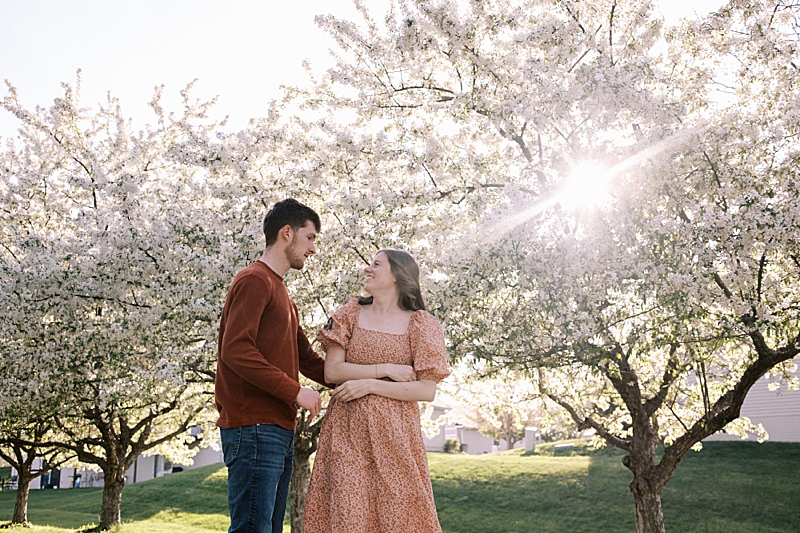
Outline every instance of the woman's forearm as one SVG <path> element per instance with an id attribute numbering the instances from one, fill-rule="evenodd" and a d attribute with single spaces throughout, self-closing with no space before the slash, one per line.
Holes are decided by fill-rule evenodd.
<path id="1" fill-rule="evenodd" d="M 345 361 L 345 350 L 339 346 L 331 346 L 327 351 L 324 365 L 325 381 L 331 383 L 340 384 L 350 380 L 387 378 L 397 382 L 404 382 L 416 380 L 416 374 L 412 366 L 389 363 L 374 364 L 370 365 L 350 363 Z"/>
<path id="2" fill-rule="evenodd" d="M 376 379 L 386 377 L 385 373 L 381 374 L 381 365 L 367 365 L 342 362 L 325 362 L 325 380 L 330 383 L 341 384 L 348 380 L 363 379 Z"/>
<path id="3" fill-rule="evenodd" d="M 427 380 L 407 382 L 394 382 L 379 380 L 369 380 L 375 383 L 370 383 L 370 390 L 374 394 L 398 400 L 407 401 L 433 401 L 436 393 L 436 382 Z"/>
<path id="4" fill-rule="evenodd" d="M 337 386 L 331 393 L 331 399 L 347 402 L 372 394 L 403 401 L 433 401 L 436 390 L 436 382 L 427 380 L 396 382 L 371 378 L 349 380 Z"/>

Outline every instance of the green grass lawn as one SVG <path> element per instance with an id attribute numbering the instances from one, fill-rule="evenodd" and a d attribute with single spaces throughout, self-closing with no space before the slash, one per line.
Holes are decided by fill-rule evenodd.
<path id="1" fill-rule="evenodd" d="M 528 456 L 516 452 L 470 457 L 435 454 L 429 456 L 439 518 L 445 532 L 564 533 L 629 533 L 635 531 L 633 499 L 628 487 L 632 474 L 619 462 L 624 453 L 615 450 L 589 451 L 585 455 L 561 456 L 551 448 Z M 689 452 L 662 494 L 667 531 L 685 533 L 795 533 L 800 531 L 800 444 L 737 442 L 706 443 L 702 452 Z"/>
<path id="2" fill-rule="evenodd" d="M 620 463 L 623 453 L 610 450 L 595 452 L 577 446 L 565 454 L 543 445 L 534 455 L 523 455 L 519 451 L 480 456 L 429 454 L 429 461 L 439 517 L 445 533 L 551 533 L 634 532 L 633 501 L 627 486 L 631 475 Z M 800 444 L 735 442 L 707 443 L 702 453 L 691 452 L 682 463 L 663 494 L 667 530 L 676 533 L 795 533 L 800 530 Z M 125 487 L 123 498 L 124 533 L 203 533 L 227 531 L 226 472 L 222 465 L 212 465 Z M 98 521 L 101 489 L 74 489 L 68 490 L 31 491 L 29 518 L 36 525 L 31 529 L 10 531 L 38 533 L 64 533 Z M 10 520 L 15 492 L 0 491 L 0 522 Z"/>
<path id="3" fill-rule="evenodd" d="M 227 531 L 228 524 L 226 490 L 227 477 L 225 468 L 220 464 L 174 474 L 146 482 L 126 486 L 123 492 L 122 515 L 126 526 L 121 529 L 127 533 L 202 533 Z M 74 531 L 86 525 L 97 523 L 101 504 L 102 489 L 95 488 L 60 490 L 34 490 L 30 491 L 29 519 L 36 527 L 11 531 L 38 533 L 61 533 Z M 16 491 L 2 491 L 0 495 L 0 522 L 11 520 Z"/>

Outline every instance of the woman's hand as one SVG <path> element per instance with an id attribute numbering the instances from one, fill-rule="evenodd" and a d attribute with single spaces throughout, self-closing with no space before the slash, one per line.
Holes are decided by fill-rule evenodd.
<path id="1" fill-rule="evenodd" d="M 380 365 L 380 373 L 384 376 L 396 382 L 401 382 L 416 381 L 416 374 L 412 366 L 408 365 L 403 365 L 387 363 Z"/>
<path id="2" fill-rule="evenodd" d="M 336 387 L 331 393 L 331 399 L 335 399 L 340 401 L 347 402 L 357 399 L 372 393 L 372 386 L 375 380 L 373 379 L 359 379 L 348 381 Z"/>

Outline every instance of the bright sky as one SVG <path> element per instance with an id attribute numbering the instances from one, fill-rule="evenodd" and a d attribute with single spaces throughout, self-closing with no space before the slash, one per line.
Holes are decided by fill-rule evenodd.
<path id="1" fill-rule="evenodd" d="M 91 107 L 104 100 L 109 91 L 121 100 L 124 114 L 134 118 L 136 128 L 153 120 L 146 103 L 152 98 L 154 86 L 164 84 L 164 109 L 179 111 L 179 91 L 191 80 L 199 78 L 192 95 L 204 99 L 220 96 L 215 110 L 219 117 L 230 115 L 229 128 L 243 128 L 249 118 L 263 115 L 269 100 L 279 96 L 279 85 L 305 85 L 308 80 L 301 61 L 308 58 L 315 70 L 324 70 L 332 64 L 327 52 L 334 44 L 314 23 L 314 15 L 330 13 L 349 20 L 358 17 L 350 0 L 139 0 L 132 2 L 101 0 L 0 0 L 0 80 L 8 79 L 17 87 L 22 104 L 47 106 L 62 93 L 61 81 L 74 84 L 76 69 L 82 69 L 82 104 Z M 722 4 L 722 0 L 661 0 L 663 13 L 668 22 L 708 12 Z M 18 124 L 17 119 L 0 109 L 0 137 L 14 136 Z M 0 97 L 7 91 L 2 85 Z"/>

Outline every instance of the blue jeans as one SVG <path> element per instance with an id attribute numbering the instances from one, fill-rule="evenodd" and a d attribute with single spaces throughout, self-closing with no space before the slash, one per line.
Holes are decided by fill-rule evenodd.
<path id="1" fill-rule="evenodd" d="M 229 533 L 282 533 L 283 523 L 293 464 L 293 446 L 294 432 L 272 424 L 258 424 L 237 428 L 220 428 L 220 433 L 225 464 L 228 469 L 228 499 L 231 522 Z"/>

